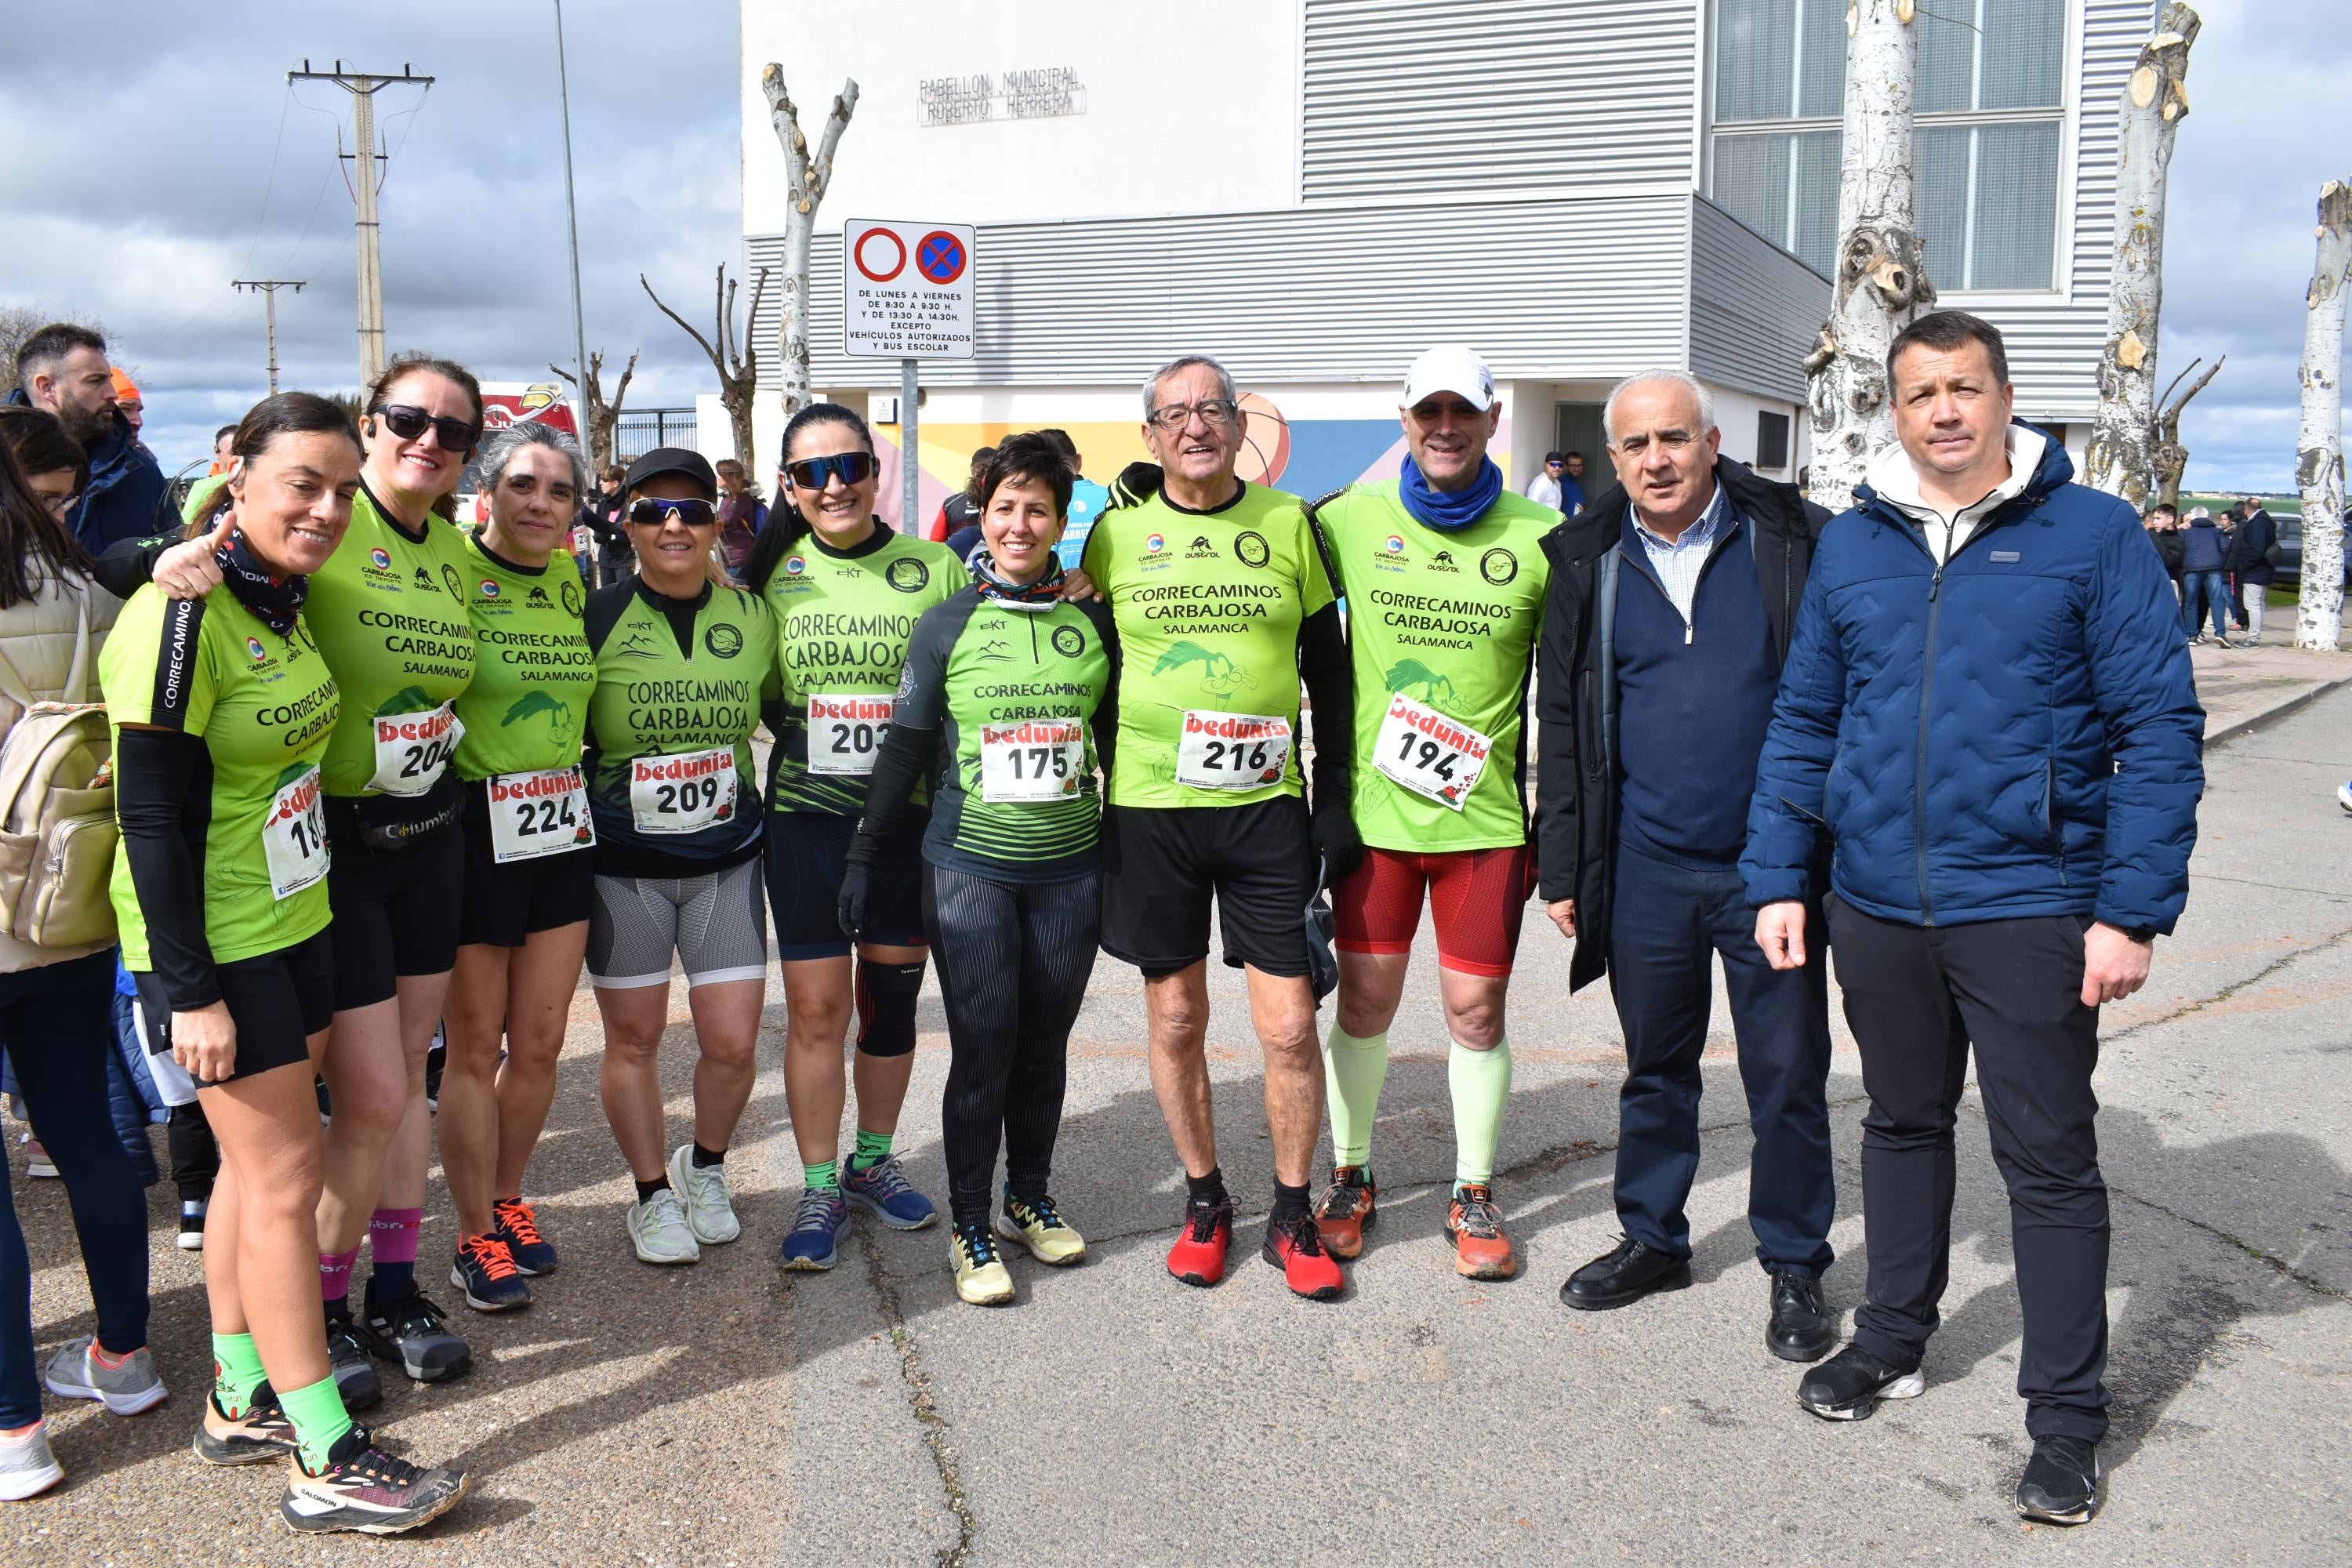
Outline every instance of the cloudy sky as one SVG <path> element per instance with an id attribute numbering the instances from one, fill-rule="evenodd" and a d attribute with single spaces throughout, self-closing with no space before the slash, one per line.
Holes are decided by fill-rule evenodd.
<path id="1" fill-rule="evenodd" d="M 150 442 L 169 468 L 202 457 L 213 428 L 240 414 L 257 391 L 263 361 L 262 302 L 227 288 L 232 277 L 305 279 L 303 293 L 278 295 L 281 376 L 289 384 L 346 388 L 356 383 L 352 203 L 334 153 L 351 148 L 349 96 L 330 83 L 285 84 L 299 59 L 436 74 L 431 93 L 398 87 L 379 94 L 379 120 L 394 152 L 382 194 L 387 342 L 456 353 L 489 380 L 544 379 L 550 357 L 569 365 L 571 326 L 552 27 L 542 0 L 437 10 L 427 23 L 414 7 L 110 2 L 19 8 L 0 65 L 0 135 L 18 154 L 0 162 L 0 300 L 99 318 L 142 383 Z M 2198 355 L 2231 357 L 2186 420 L 2192 488 L 2289 486 L 2315 197 L 2326 177 L 2352 175 L 2352 0 L 2208 0 L 2172 180 L 2163 374 Z M 713 268 L 740 251 L 737 6 L 714 0 L 648 5 L 574 0 L 566 12 L 588 341 L 616 363 L 642 349 L 632 405 L 681 405 L 714 384 L 700 353 L 638 289 L 640 270 L 692 321 L 709 320 Z"/>

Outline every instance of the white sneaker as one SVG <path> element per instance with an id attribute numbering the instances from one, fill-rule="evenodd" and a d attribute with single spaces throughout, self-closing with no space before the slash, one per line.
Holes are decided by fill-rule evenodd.
<path id="1" fill-rule="evenodd" d="M 698 1168 L 692 1164 L 692 1143 L 678 1147 L 667 1165 L 671 1184 L 683 1200 L 688 1225 L 698 1242 L 716 1245 L 731 1242 L 740 1236 L 740 1225 L 731 1206 L 731 1194 L 723 1164 Z"/>
<path id="2" fill-rule="evenodd" d="M 148 1349 L 142 1347 L 116 1367 L 108 1368 L 94 1358 L 94 1338 L 84 1336 L 68 1342 L 52 1357 L 44 1378 L 48 1390 L 60 1397 L 102 1402 L 110 1412 L 120 1415 L 137 1415 L 167 1399 L 169 1393 L 155 1371 Z"/>
<path id="3" fill-rule="evenodd" d="M 627 1210 L 627 1226 L 638 1259 L 651 1264 L 668 1265 L 698 1263 L 701 1252 L 688 1221 L 686 1210 L 676 1191 L 664 1189 L 645 1201 L 632 1204 Z"/>
<path id="4" fill-rule="evenodd" d="M 26 1433 L 12 1437 L 0 1435 L 0 1501 L 24 1500 L 37 1495 L 59 1482 L 64 1475 L 48 1445 L 46 1422 L 38 1422 Z"/>

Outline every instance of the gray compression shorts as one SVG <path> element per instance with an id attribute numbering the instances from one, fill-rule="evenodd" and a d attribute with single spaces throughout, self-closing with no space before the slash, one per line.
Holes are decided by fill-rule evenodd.
<path id="1" fill-rule="evenodd" d="M 765 977 L 768 948 L 760 861 L 752 859 L 725 869 L 686 879 L 595 876 L 586 957 L 591 984 L 598 988 L 623 989 L 667 984 L 675 953 L 691 986 Z"/>

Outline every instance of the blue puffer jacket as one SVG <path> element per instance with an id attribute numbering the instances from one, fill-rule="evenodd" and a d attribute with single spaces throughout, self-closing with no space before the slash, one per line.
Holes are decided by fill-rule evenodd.
<path id="1" fill-rule="evenodd" d="M 1938 568 L 1921 528 L 1866 485 L 1855 489 L 1856 507 L 1828 523 L 1814 559 L 1759 768 L 1741 871 L 1752 904 L 1801 897 L 1820 833 L 1833 836 L 1832 888 L 1856 910 L 1918 926 L 2083 912 L 2126 930 L 2170 932 L 2184 906 L 2200 793 L 2202 718 L 2168 577 L 2126 502 L 2074 484 L 2063 448 L 2049 441 L 2024 490 L 1990 513 Z"/>

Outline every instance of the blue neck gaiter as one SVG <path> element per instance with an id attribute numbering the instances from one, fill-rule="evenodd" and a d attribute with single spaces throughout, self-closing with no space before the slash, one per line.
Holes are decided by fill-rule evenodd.
<path id="1" fill-rule="evenodd" d="M 1491 458 L 1483 458 L 1480 474 L 1475 483 L 1464 490 L 1443 492 L 1431 489 L 1409 453 L 1402 458 L 1400 479 L 1400 501 L 1410 515 L 1423 525 L 1442 532 L 1455 532 L 1474 523 L 1494 505 L 1503 489 L 1503 475 Z"/>

